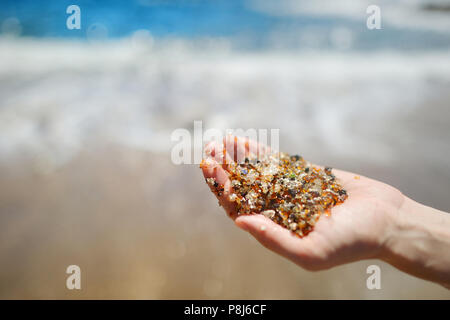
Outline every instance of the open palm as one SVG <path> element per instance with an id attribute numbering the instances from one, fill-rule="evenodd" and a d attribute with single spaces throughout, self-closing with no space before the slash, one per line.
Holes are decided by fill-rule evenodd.
<path id="1" fill-rule="evenodd" d="M 210 143 L 207 147 L 208 159 L 201 165 L 205 178 L 215 178 L 218 183 L 224 185 L 224 193 L 217 196 L 221 205 L 239 227 L 249 232 L 262 244 L 269 249 L 289 259 L 303 268 L 310 270 L 319 270 L 354 261 L 379 257 L 383 249 L 383 245 L 390 233 L 390 218 L 398 211 L 404 200 L 404 196 L 396 189 L 383 183 L 351 173 L 333 169 L 333 173 L 338 179 L 340 183 L 347 191 L 349 197 L 345 202 L 332 208 L 330 216 L 321 216 L 313 231 L 303 238 L 298 237 L 288 230 L 262 215 L 237 215 L 234 202 L 229 201 L 228 197 L 232 191 L 231 182 L 228 177 L 227 166 L 217 161 L 219 152 L 224 148 L 216 143 Z M 258 152 L 270 152 L 268 147 L 259 145 L 254 141 L 239 137 L 227 136 L 224 140 L 226 161 L 239 161 L 241 156 Z M 236 155 L 232 160 L 228 154 Z"/>

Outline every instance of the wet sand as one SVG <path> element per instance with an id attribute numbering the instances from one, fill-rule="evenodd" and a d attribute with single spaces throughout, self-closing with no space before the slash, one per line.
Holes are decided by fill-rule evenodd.
<path id="1" fill-rule="evenodd" d="M 247 234 L 235 227 L 222 211 L 205 184 L 197 165 L 176 166 L 169 163 L 167 155 L 160 155 L 109 145 L 94 144 L 63 167 L 51 172 L 42 171 L 42 163 L 26 161 L 14 166 L 3 166 L 0 172 L 0 253 L 1 259 L 0 298 L 44 298 L 165 299 L 235 298 L 240 299 L 357 299 L 450 298 L 449 292 L 437 285 L 407 276 L 380 261 L 364 261 L 326 271 L 310 273 L 266 250 Z M 82 272 L 82 291 L 70 291 L 65 288 L 66 267 L 72 264 L 80 265 Z M 374 263 L 380 265 L 382 272 L 382 290 L 367 290 L 366 285 L 366 267 Z"/>

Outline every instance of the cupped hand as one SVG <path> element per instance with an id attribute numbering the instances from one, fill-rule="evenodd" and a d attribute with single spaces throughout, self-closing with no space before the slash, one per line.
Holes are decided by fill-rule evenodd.
<path id="1" fill-rule="evenodd" d="M 263 246 L 285 257 L 300 266 L 308 270 L 321 270 L 342 264 L 364 259 L 379 258 L 383 255 L 384 245 L 392 232 L 391 221 L 403 204 L 404 196 L 397 189 L 380 182 L 348 172 L 333 169 L 333 173 L 348 194 L 348 199 L 343 203 L 332 208 L 330 216 L 322 215 L 311 232 L 307 236 L 300 238 L 293 233 L 260 214 L 244 215 L 237 214 L 234 202 L 229 201 L 228 197 L 232 191 L 231 182 L 228 177 L 228 164 L 232 161 L 240 161 L 250 153 L 257 154 L 270 152 L 269 148 L 254 141 L 242 137 L 226 136 L 222 145 L 215 142 L 208 143 L 205 150 L 208 156 L 201 166 L 205 178 L 214 178 L 220 184 L 225 186 L 222 194 L 217 196 L 220 204 L 234 221 L 237 226 L 253 235 Z"/>

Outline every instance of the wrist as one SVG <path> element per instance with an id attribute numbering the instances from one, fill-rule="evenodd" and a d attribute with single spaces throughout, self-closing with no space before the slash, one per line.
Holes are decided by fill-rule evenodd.
<path id="1" fill-rule="evenodd" d="M 399 269 L 412 275 L 439 283 L 447 287 L 450 285 L 450 258 L 448 252 L 450 245 L 450 215 L 446 213 L 423 205 L 412 200 L 404 196 L 404 200 L 401 206 L 396 210 L 389 214 L 390 226 L 387 231 L 385 240 L 382 247 L 381 253 L 379 258 L 389 263 Z"/>
<path id="2" fill-rule="evenodd" d="M 385 227 L 384 231 L 380 240 L 379 248 L 377 258 L 384 261 L 389 262 L 396 258 L 396 249 L 399 235 L 405 227 L 404 224 L 405 218 L 405 212 L 407 212 L 410 205 L 408 198 L 402 194 L 402 198 L 400 204 L 396 207 L 391 207 L 387 210 L 385 210 Z"/>
<path id="3" fill-rule="evenodd" d="M 412 200 L 405 196 L 403 196 L 402 204 L 395 210 L 388 212 L 388 227 L 386 231 L 385 238 L 380 251 L 380 259 L 387 261 L 385 262 L 393 263 L 397 260 L 403 251 L 401 247 L 406 243 L 404 241 L 417 227 L 419 223 L 412 221 L 418 218 L 413 215 L 407 214 L 414 211 Z"/>

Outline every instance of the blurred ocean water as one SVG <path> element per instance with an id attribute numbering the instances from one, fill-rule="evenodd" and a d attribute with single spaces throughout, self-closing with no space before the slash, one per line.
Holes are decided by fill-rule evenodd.
<path id="1" fill-rule="evenodd" d="M 249 50 L 258 50 L 270 48 L 312 48 L 365 50 L 394 49 L 408 50 L 413 49 L 450 48 L 450 23 L 448 17 L 450 2 L 446 0 L 379 0 L 375 2 L 368 0 L 359 1 L 347 0 L 340 1 L 326 0 L 238 0 L 234 1 L 220 0 L 165 0 L 101 1 L 83 0 L 77 1 L 76 5 L 80 6 L 82 27 L 79 31 L 66 29 L 66 8 L 74 3 L 68 0 L 58 1 L 4 0 L 0 5 L 0 20 L 2 32 L 29 37 L 44 37 L 78 39 L 89 39 L 92 35 L 92 27 L 101 30 L 102 37 L 115 39 L 130 36 L 138 30 L 148 30 L 155 38 L 165 38 L 169 37 L 191 39 L 202 37 L 222 37 L 230 39 L 233 47 Z M 383 32 L 374 32 L 366 29 L 366 20 L 369 15 L 366 11 L 369 5 L 378 5 L 381 11 Z"/>
<path id="2" fill-rule="evenodd" d="M 287 139 L 299 132 L 307 139 L 315 139 L 343 156 L 357 157 L 368 143 L 361 135 L 349 135 L 357 128 L 369 130 L 370 126 L 360 126 L 368 120 L 399 117 L 448 89 L 450 40 L 449 0 L 379 1 L 384 27 L 380 30 L 368 30 L 365 25 L 366 9 L 371 1 L 284 1 L 185 1 L 142 0 L 129 2 L 85 1 L 78 2 L 82 16 L 82 30 L 68 30 L 65 25 L 67 1 L 5 1 L 1 3 L 0 72 L 0 119 L 2 123 L 1 158 L 19 153 L 42 154 L 52 163 L 64 163 L 95 135 L 154 151 L 168 151 L 170 132 L 179 127 L 191 127 L 194 120 L 203 120 L 206 126 L 222 129 L 235 128 L 283 127 L 281 134 Z M 386 161 L 395 157 L 391 148 L 378 141 L 370 141 L 371 159 Z M 88 31 L 93 24 L 105 32 L 100 40 Z M 284 127 L 285 119 L 296 120 Z M 391 127 L 389 131 L 393 135 L 396 129 Z"/>
<path id="3" fill-rule="evenodd" d="M 319 144 L 339 156 L 366 159 L 386 164 L 397 158 L 395 141 L 410 139 L 424 139 L 419 135 L 405 136 L 400 132 L 403 118 L 421 108 L 431 99 L 446 94 L 450 81 L 450 60 L 446 51 L 413 52 L 407 55 L 393 51 L 380 51 L 373 53 L 308 51 L 292 52 L 268 51 L 244 53 L 229 49 L 226 42 L 215 41 L 199 46 L 187 40 L 156 41 L 147 34 L 138 33 L 133 37 L 100 43 L 73 42 L 65 40 L 1 39 L 0 75 L 1 79 L 0 112 L 2 135 L 0 142 L 0 155 L 2 159 L 21 154 L 41 154 L 56 165 L 65 163 L 93 138 L 98 137 L 149 151 L 168 152 L 173 144 L 170 140 L 170 133 L 177 128 L 192 129 L 194 120 L 202 120 L 205 128 L 231 129 L 244 128 L 281 128 L 282 143 L 298 139 L 305 145 Z M 443 152 L 448 144 L 446 136 L 432 142 Z M 399 122 L 396 126 L 386 126 L 395 119 Z M 434 106 L 430 105 L 427 112 L 434 112 Z"/>

